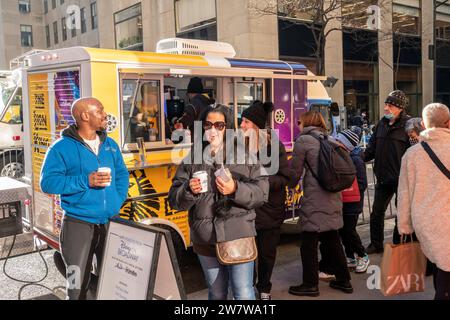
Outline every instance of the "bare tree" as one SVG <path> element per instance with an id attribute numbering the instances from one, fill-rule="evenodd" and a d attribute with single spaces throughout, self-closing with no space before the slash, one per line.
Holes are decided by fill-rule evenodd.
<path id="1" fill-rule="evenodd" d="M 313 54 L 317 67 L 317 72 L 320 76 L 324 74 L 324 61 L 326 40 L 331 32 L 341 30 L 341 28 L 330 27 L 334 21 L 341 20 L 340 10 L 342 5 L 342 0 L 255 0 L 251 0 L 249 7 L 252 12 L 256 15 L 276 15 L 283 16 L 288 18 L 293 17 L 300 17 L 305 18 L 292 20 L 293 25 L 302 25 L 308 28 L 311 32 L 314 39 Z"/>

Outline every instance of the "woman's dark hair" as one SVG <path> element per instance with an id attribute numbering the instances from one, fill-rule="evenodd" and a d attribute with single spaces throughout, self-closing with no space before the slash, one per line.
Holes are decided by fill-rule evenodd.
<path id="1" fill-rule="evenodd" d="M 232 110 L 228 107 L 224 105 L 219 104 L 213 107 L 211 106 L 206 109 L 200 116 L 200 120 L 203 124 L 206 120 L 209 114 L 212 113 L 218 113 L 224 116 L 225 121 L 226 125 L 225 130 L 230 129 L 234 129 L 233 126 L 234 120 L 233 122 Z M 203 141 L 203 143 L 202 150 L 203 150 L 209 145 L 208 141 Z M 202 125 L 202 140 L 204 136 L 205 138 L 205 131 Z M 224 147 L 226 144 L 226 131 L 224 134 Z"/>

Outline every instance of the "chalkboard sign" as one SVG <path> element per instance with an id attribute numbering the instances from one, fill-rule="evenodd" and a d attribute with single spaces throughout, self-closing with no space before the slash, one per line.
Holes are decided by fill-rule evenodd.
<path id="1" fill-rule="evenodd" d="M 97 300 L 185 300 L 186 296 L 170 232 L 166 230 L 150 226 L 146 226 L 114 218 L 109 225 L 104 255 L 100 273 L 100 278 Z"/>

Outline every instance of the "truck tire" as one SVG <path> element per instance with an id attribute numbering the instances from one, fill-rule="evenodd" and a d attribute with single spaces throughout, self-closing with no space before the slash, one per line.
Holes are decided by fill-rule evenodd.
<path id="1" fill-rule="evenodd" d="M 6 152 L 1 156 L 0 161 L 0 177 L 20 178 L 25 175 L 25 171 L 23 162 L 23 158 L 19 152 L 14 152 Z"/>
<path id="2" fill-rule="evenodd" d="M 183 239 L 181 237 L 178 232 L 169 226 L 165 225 L 158 224 L 152 225 L 152 226 L 159 228 L 170 231 L 176 255 L 178 262 L 180 269 L 183 265 L 184 261 L 184 255 L 186 251 Z"/>

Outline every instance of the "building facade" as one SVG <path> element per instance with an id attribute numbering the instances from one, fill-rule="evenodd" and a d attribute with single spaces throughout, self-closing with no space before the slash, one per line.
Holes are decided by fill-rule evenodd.
<path id="1" fill-rule="evenodd" d="M 386 96 L 394 89 L 404 90 L 410 99 L 410 114 L 419 116 L 423 106 L 433 101 L 434 91 L 439 100 L 450 104 L 450 81 L 444 80 L 450 78 L 450 1 L 437 0 L 438 8 L 435 16 L 432 0 L 370 0 L 356 1 L 344 0 L 331 12 L 327 12 L 330 21 L 325 27 L 325 32 L 330 31 L 327 35 L 322 54 L 323 69 L 318 68 L 317 47 L 312 28 L 318 22 L 313 12 L 301 9 L 303 0 L 127 0 L 120 1 L 98 0 L 100 43 L 100 47 L 136 50 L 154 51 L 158 40 L 170 37 L 181 37 L 229 42 L 235 47 L 238 56 L 244 58 L 279 59 L 302 62 L 312 70 L 337 79 L 335 86 L 328 89 L 333 100 L 346 107 L 350 114 L 366 112 L 373 123 L 380 117 Z M 433 30 L 437 31 L 436 59 L 433 59 Z M 324 8 L 334 1 L 324 0 Z"/>
<path id="2" fill-rule="evenodd" d="M 23 54 L 34 49 L 48 50 L 57 48 L 77 46 L 99 47 L 97 1 L 93 0 L 0 0 L 0 69 L 9 69 L 10 61 Z"/>
<path id="3" fill-rule="evenodd" d="M 9 69 L 10 60 L 27 52 L 35 48 L 39 48 L 44 41 L 43 16 L 42 0 L 20 0 L 16 1 L 6 0 L 0 0 L 0 69 Z"/>
<path id="4" fill-rule="evenodd" d="M 80 45 L 84 46 L 131 50 L 154 51 L 160 39 L 175 37 L 222 41 L 232 44 L 241 58 L 277 59 L 301 62 L 313 71 L 336 79 L 334 86 L 327 88 L 331 96 L 339 105 L 346 106 L 350 114 L 366 112 L 373 123 L 381 116 L 385 98 L 391 90 L 400 89 L 406 92 L 410 100 L 410 114 L 419 115 L 423 107 L 435 99 L 450 105 L 450 16 L 450 0 L 436 0 L 436 11 L 431 0 L 363 0 L 359 1 L 341 0 L 331 11 L 329 5 L 337 2 L 330 0 L 316 0 L 324 6 L 313 8 L 304 6 L 311 1 L 290 0 L 0 0 L 0 69 L 9 66 L 9 60 L 33 48 L 50 49 Z M 320 22 L 320 13 L 326 13 L 328 23 Z M 320 40 L 321 30 L 326 36 L 325 40 Z"/>
<path id="5" fill-rule="evenodd" d="M 97 0 L 43 0 L 43 15 L 45 40 L 43 44 L 43 48 L 48 49 L 77 46 L 99 47 L 98 18 Z"/>

